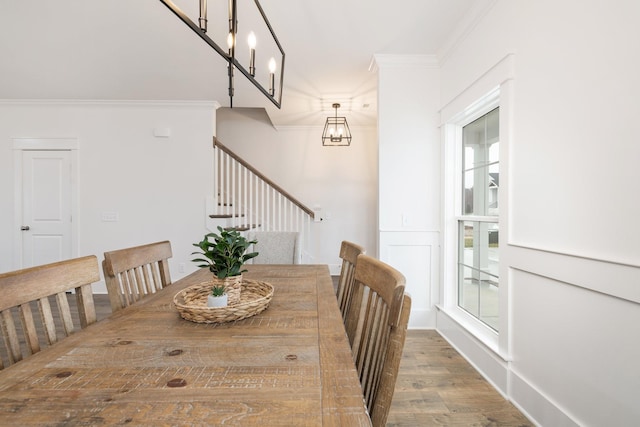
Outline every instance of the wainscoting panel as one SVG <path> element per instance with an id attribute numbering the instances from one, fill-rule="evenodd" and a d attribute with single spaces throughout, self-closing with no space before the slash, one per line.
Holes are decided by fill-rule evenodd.
<path id="1" fill-rule="evenodd" d="M 409 328 L 435 328 L 436 322 L 435 304 L 439 302 L 439 232 L 421 232 L 417 231 L 407 232 L 388 231 L 390 232 L 380 232 L 380 259 L 403 273 L 407 280 L 406 291 L 412 296 L 412 309 L 409 324 Z"/>

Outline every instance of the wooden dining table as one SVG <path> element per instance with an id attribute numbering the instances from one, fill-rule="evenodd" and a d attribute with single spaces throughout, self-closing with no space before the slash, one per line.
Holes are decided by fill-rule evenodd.
<path id="1" fill-rule="evenodd" d="M 264 281 L 274 286 L 273 298 L 265 311 L 244 320 L 217 324 L 195 323 L 181 318 L 173 302 L 174 295 L 183 288 L 206 281 L 211 273 L 201 269 L 137 303 L 72 335 L 42 351 L 0 371 L 0 425 L 110 425 L 199 426 L 212 425 L 268 426 L 369 426 L 370 423 L 327 265 L 252 265 L 244 275 L 246 279 Z"/>

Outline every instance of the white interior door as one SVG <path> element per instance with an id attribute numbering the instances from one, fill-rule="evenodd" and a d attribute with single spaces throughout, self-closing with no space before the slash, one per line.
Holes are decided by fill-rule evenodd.
<path id="1" fill-rule="evenodd" d="M 40 150 L 36 151 L 24 150 L 22 156 L 22 262 L 22 268 L 64 260 L 72 257 L 72 159 L 70 150 Z"/>

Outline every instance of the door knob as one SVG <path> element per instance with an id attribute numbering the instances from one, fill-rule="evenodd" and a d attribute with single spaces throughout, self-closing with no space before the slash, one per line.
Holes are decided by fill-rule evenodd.
<path id="1" fill-rule="evenodd" d="M 27 231 L 31 229 L 30 228 L 29 226 L 21 226 L 21 230 L 23 231 Z"/>

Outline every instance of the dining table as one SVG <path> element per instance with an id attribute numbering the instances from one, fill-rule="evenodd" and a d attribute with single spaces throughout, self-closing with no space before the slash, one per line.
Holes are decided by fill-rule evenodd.
<path id="1" fill-rule="evenodd" d="M 200 269 L 130 306 L 0 371 L 0 425 L 50 425 L 54 426 L 91 425 L 213 426 L 218 425 L 254 426 L 367 426 L 371 425 L 327 265 L 248 265 L 242 279 L 266 282 L 273 286 L 273 296 L 266 309 L 248 318 L 224 323 L 200 323 L 182 319 L 174 303 L 174 296 L 180 291 L 208 280 L 211 274 L 207 269 Z"/>

